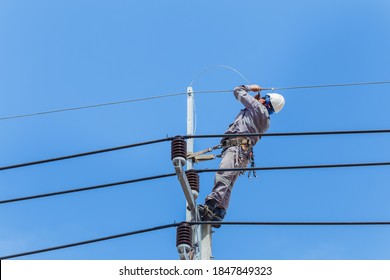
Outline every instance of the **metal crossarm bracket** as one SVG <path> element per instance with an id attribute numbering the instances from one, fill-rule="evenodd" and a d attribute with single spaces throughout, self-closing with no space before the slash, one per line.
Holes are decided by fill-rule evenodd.
<path id="1" fill-rule="evenodd" d="M 190 210 L 194 215 L 195 217 L 195 213 L 196 205 L 194 197 L 186 175 L 183 169 L 185 162 L 186 161 L 181 158 L 174 158 L 172 161 L 173 164 L 181 186 L 188 204 L 188 207 Z"/>

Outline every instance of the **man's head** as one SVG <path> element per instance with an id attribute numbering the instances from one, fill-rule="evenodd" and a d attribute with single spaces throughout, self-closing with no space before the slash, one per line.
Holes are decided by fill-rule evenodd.
<path id="1" fill-rule="evenodd" d="M 269 93 L 264 96 L 265 97 L 260 97 L 260 95 L 259 93 L 254 96 L 254 97 L 265 106 L 270 114 L 275 113 L 273 112 L 277 113 L 281 111 L 285 104 L 285 100 L 283 96 L 277 93 Z"/>

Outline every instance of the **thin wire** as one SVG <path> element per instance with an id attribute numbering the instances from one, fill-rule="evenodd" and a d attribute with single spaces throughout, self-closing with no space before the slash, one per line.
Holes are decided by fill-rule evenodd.
<path id="1" fill-rule="evenodd" d="M 129 180 L 98 185 L 81 188 L 72 189 L 68 190 L 48 193 L 30 196 L 16 198 L 4 200 L 0 200 L 0 204 L 4 204 L 17 202 L 36 199 L 53 196 L 55 196 L 73 193 L 93 190 L 111 187 L 139 182 L 152 180 L 175 176 L 177 174 L 175 173 L 168 173 L 170 174 L 165 174 L 147 177 L 136 179 Z"/>
<path id="2" fill-rule="evenodd" d="M 302 86 L 293 86 L 289 87 L 271 88 L 265 88 L 265 90 L 291 90 L 300 89 L 319 88 L 339 87 L 354 86 L 368 85 L 389 84 L 390 82 L 390 81 L 379 81 L 375 82 L 361 82 L 353 83 L 333 84 L 316 85 Z"/>
<path id="3" fill-rule="evenodd" d="M 361 82 L 353 83 L 333 84 L 313 85 L 305 86 L 301 86 L 281 87 L 263 87 L 262 90 L 273 90 L 271 91 L 277 90 L 279 91 L 288 90 L 303 89 L 320 88 L 343 87 L 352 86 L 375 85 L 386 84 L 390 84 L 390 81 L 376 81 L 374 82 Z M 231 92 L 234 90 L 206 90 L 202 91 L 194 91 L 194 93 L 222 93 Z"/>
<path id="4" fill-rule="evenodd" d="M 116 105 L 120 104 L 137 102 L 155 99 L 157 99 L 176 96 L 188 94 L 183 92 L 182 92 L 180 93 L 175 93 L 150 97 L 127 100 L 126 100 L 114 102 L 103 103 L 91 105 L 77 107 L 73 107 L 54 110 L 26 114 L 14 115 L 15 116 L 2 117 L 1 116 L 0 121 L 19 118 L 30 117 L 34 116 L 41 115 L 56 113 L 62 112 L 79 110 L 107 106 Z"/>
<path id="5" fill-rule="evenodd" d="M 258 167 L 250 168 L 232 168 L 210 169 L 200 169 L 194 170 L 198 173 L 218 172 L 229 171 L 258 171 L 283 170 L 306 169 L 333 168 L 359 167 L 385 166 L 390 165 L 390 162 L 374 162 L 370 163 L 360 163 L 338 164 L 316 165 L 289 166 Z M 167 174 L 159 175 L 137 179 L 94 186 L 63 191 L 30 196 L 11 199 L 5 200 L 0 201 L 0 204 L 3 204 L 35 199 L 46 197 L 66 194 L 103 188 L 132 183 L 149 180 L 175 176 L 176 173 Z"/>
<path id="6" fill-rule="evenodd" d="M 81 157 L 93 155 L 101 153 L 105 153 L 119 150 L 132 148 L 135 147 L 153 144 L 167 141 L 171 141 L 175 138 L 173 137 L 166 137 L 168 138 L 159 139 L 145 142 L 141 142 L 133 144 L 115 147 L 104 149 L 87 152 L 70 155 L 53 158 L 35 161 L 18 164 L 7 166 L 0 167 L 0 171 L 18 168 L 35 165 L 41 164 L 58 161 Z"/>
<path id="7" fill-rule="evenodd" d="M 41 115 L 51 114 L 55 113 L 93 108 L 107 106 L 129 103 L 144 101 L 148 100 L 164 98 L 182 95 L 187 95 L 187 92 L 182 92 L 180 93 L 175 93 L 135 99 L 104 103 L 77 107 L 73 107 L 54 110 L 23 114 L 16 115 L 3 117 L 0 118 L 0 121 L 3 121 L 11 119 L 30 117 Z M 273 88 L 263 88 L 263 90 L 291 90 L 298 89 L 319 88 L 334 87 L 351 86 L 370 85 L 385 84 L 389 84 L 390 81 L 380 81 L 378 82 L 366 82 L 343 84 L 332 84 L 322 85 L 300 86 L 287 87 Z M 192 93 L 223 93 L 232 92 L 233 90 L 229 89 L 227 90 L 211 90 L 195 91 Z"/>
<path id="8" fill-rule="evenodd" d="M 267 226 L 362 226 L 385 225 L 390 225 L 390 222 L 386 221 L 379 221 L 357 222 L 223 222 L 189 221 L 188 224 L 193 225 L 211 224 L 230 225 L 238 225 L 242 226 L 244 225 Z M 99 242 L 134 235 L 169 228 L 176 227 L 181 223 L 174 223 L 168 224 L 151 228 L 135 231 L 115 235 L 89 240 L 53 247 L 26 252 L 5 256 L 0 257 L 1 260 L 15 258 L 30 255 L 52 251 L 57 250 Z"/>
<path id="9" fill-rule="evenodd" d="M 194 77 L 189 86 L 192 87 L 193 83 L 202 75 L 206 72 L 210 70 L 211 69 L 221 67 L 219 68 L 223 68 L 234 71 L 236 73 L 245 80 L 247 84 L 251 84 L 250 83 L 248 80 L 241 72 L 234 68 L 229 66 L 223 65 L 212 65 L 208 67 L 207 67 L 201 71 Z"/>
<path id="10" fill-rule="evenodd" d="M 202 169 L 196 170 L 197 173 L 214 172 L 237 171 L 258 171 L 263 170 L 261 171 L 278 170 L 282 170 L 305 169 L 309 169 L 332 168 L 337 168 L 354 167 L 358 167 L 381 166 L 385 166 L 390 165 L 390 162 L 374 162 L 370 163 L 361 163 L 339 164 L 335 164 L 313 165 L 290 166 L 259 167 L 243 168 L 232 168 L 210 169 Z"/>
<path id="11" fill-rule="evenodd" d="M 217 68 L 218 67 L 227 69 L 233 71 L 245 80 L 247 84 L 251 84 L 250 83 L 242 73 L 236 69 L 232 67 L 224 65 L 212 65 L 204 69 L 195 76 L 191 82 L 189 86 L 190 87 L 192 87 L 194 82 L 202 75 L 209 70 L 213 68 Z M 197 126 L 197 116 L 195 99 L 193 99 L 194 113 L 194 115 L 195 121 L 193 134 L 197 133 L 196 132 Z"/>
<path id="12" fill-rule="evenodd" d="M 0 257 L 1 260 L 9 259 L 14 258 L 30 255 L 47 252 L 57 250 L 64 249 L 72 247 L 84 245 L 108 240 L 120 238 L 133 235 L 164 229 L 169 228 L 176 227 L 179 225 L 176 223 L 171 223 L 173 224 L 168 224 L 160 226 L 130 232 L 114 235 L 84 241 L 53 247 L 26 252 L 11 255 Z"/>

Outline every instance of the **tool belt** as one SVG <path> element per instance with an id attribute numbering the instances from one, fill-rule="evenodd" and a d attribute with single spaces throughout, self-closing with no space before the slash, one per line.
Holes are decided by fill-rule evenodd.
<path id="1" fill-rule="evenodd" d="M 249 148 L 253 146 L 252 142 L 249 138 L 245 137 L 236 137 L 234 138 L 226 138 L 221 141 L 221 144 L 223 148 L 227 148 L 233 146 L 239 146 L 244 145 L 248 147 Z"/>

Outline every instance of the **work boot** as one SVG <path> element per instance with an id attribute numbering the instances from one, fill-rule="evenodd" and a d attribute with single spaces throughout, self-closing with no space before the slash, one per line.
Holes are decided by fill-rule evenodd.
<path id="1" fill-rule="evenodd" d="M 198 209 L 201 221 L 216 221 L 218 222 L 222 221 L 226 213 L 226 212 L 224 209 L 220 208 L 212 208 L 207 204 L 203 205 L 198 205 Z M 221 225 L 219 224 L 212 224 L 212 226 L 216 228 L 220 228 Z"/>
<path id="2" fill-rule="evenodd" d="M 221 218 L 215 215 L 214 216 L 212 220 L 212 221 L 221 222 L 222 220 Z M 221 224 L 212 224 L 212 227 L 219 228 L 221 227 Z"/>
<path id="3" fill-rule="evenodd" d="M 214 216 L 213 217 L 212 221 L 215 221 L 222 222 L 226 214 L 226 210 L 225 210 L 221 208 L 216 207 L 213 211 Z M 221 226 L 221 224 L 213 224 L 212 226 L 216 228 L 220 228 Z"/>
<path id="4" fill-rule="evenodd" d="M 199 206 L 198 204 L 198 209 L 201 221 L 212 221 L 214 217 L 214 214 L 211 208 L 206 204 L 202 205 L 201 203 Z"/>

